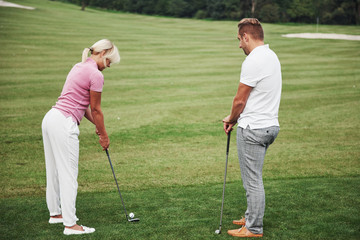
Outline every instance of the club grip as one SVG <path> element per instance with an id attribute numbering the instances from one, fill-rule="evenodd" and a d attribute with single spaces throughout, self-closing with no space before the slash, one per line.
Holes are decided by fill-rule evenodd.
<path id="1" fill-rule="evenodd" d="M 231 132 L 230 130 L 228 134 L 227 137 L 228 135 L 227 142 L 227 147 L 226 151 L 227 155 L 229 152 L 230 138 Z"/>

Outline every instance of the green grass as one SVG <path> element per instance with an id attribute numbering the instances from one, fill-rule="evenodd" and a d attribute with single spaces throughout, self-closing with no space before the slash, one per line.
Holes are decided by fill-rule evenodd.
<path id="1" fill-rule="evenodd" d="M 246 199 L 240 182 L 232 182 L 227 185 L 226 199 L 224 207 L 224 218 L 221 236 L 213 233 L 219 226 L 219 220 L 222 184 L 206 184 L 198 186 L 154 188 L 139 191 L 125 191 L 124 194 L 128 209 L 136 209 L 136 215 L 141 218 L 139 223 L 128 223 L 123 213 L 119 197 L 115 192 L 89 193 L 83 193 L 78 196 L 77 206 L 77 214 L 88 224 L 96 227 L 96 232 L 92 235 L 76 237 L 83 239 L 233 239 L 227 235 L 226 231 L 235 227 L 230 220 L 240 216 L 240 211 L 245 211 Z M 268 181 L 264 184 L 267 191 L 267 209 L 264 221 L 264 239 L 358 239 L 359 231 L 358 207 L 360 203 L 357 192 L 353 191 L 360 184 L 359 178 L 313 178 L 314 179 Z M 30 239 L 68 239 L 62 233 L 63 228 L 62 224 L 52 225 L 47 224 L 48 214 L 43 197 L 0 199 L 1 210 L 5 210 L 0 221 L 0 225 L 5 236 L 9 239 L 25 238 Z"/>
<path id="2" fill-rule="evenodd" d="M 102 38 L 108 38 L 115 42 L 121 53 L 121 63 L 104 71 L 105 81 L 102 103 L 107 130 L 111 141 L 110 155 L 128 208 L 141 218 L 141 223 L 132 225 L 124 222 L 119 199 L 106 156 L 97 141 L 93 126 L 84 119 L 80 126 L 79 192 L 77 206 L 80 223 L 98 229 L 91 239 L 196 239 L 229 238 L 224 232 L 231 227 L 231 220 L 244 212 L 245 198 L 241 185 L 236 151 L 235 136 L 232 137 L 229 159 L 228 178 L 223 233 L 220 237 L 212 234 L 218 226 L 225 156 L 226 137 L 222 129 L 221 119 L 228 114 L 238 83 L 241 64 L 245 57 L 236 40 L 236 21 L 207 21 L 146 16 L 89 9 L 83 13 L 77 6 L 57 2 L 28 0 L 13 2 L 36 7 L 34 11 L 11 8 L 0 8 L 0 132 L 0 169 L 1 239 L 56 239 L 62 237 L 61 226 L 49 226 L 45 198 L 45 169 L 41 133 L 41 120 L 59 96 L 67 74 L 71 67 L 81 59 L 82 50 Z M 264 24 L 266 42 L 277 53 L 282 64 L 283 90 L 279 117 L 281 128 L 278 138 L 268 151 L 264 168 L 264 177 L 267 196 L 267 206 L 265 220 L 265 239 L 360 239 L 359 219 L 360 149 L 360 41 L 292 39 L 282 38 L 281 34 L 317 31 L 315 25 Z M 360 28 L 355 26 L 320 26 L 319 32 L 360 35 Z"/>

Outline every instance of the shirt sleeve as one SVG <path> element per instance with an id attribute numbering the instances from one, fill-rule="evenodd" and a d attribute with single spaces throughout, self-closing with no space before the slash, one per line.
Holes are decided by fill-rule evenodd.
<path id="1" fill-rule="evenodd" d="M 96 72 L 92 74 L 90 78 L 90 90 L 93 91 L 98 92 L 102 92 L 104 83 L 104 78 L 101 72 Z"/>
<path id="2" fill-rule="evenodd" d="M 254 61 L 250 59 L 246 59 L 243 63 L 242 65 L 240 78 L 240 82 L 251 87 L 255 87 L 257 84 L 261 79 L 260 69 L 259 68 L 255 61 Z"/>

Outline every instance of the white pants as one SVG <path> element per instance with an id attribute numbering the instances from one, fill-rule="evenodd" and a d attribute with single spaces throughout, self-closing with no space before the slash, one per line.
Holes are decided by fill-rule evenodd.
<path id="1" fill-rule="evenodd" d="M 77 123 L 73 122 L 71 117 L 66 118 L 59 110 L 52 108 L 45 116 L 42 123 L 42 129 L 46 168 L 46 177 L 47 181 L 46 190 L 46 199 L 48 208 L 51 216 L 62 214 L 63 220 L 65 226 L 71 226 L 75 225 L 77 220 L 75 207 L 77 194 L 78 182 L 77 184 L 78 170 L 79 148 L 79 142 L 78 138 L 79 134 L 79 129 Z"/>

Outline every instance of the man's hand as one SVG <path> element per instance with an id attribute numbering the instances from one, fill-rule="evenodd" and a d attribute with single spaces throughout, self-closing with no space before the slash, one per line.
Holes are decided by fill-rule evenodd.
<path id="1" fill-rule="evenodd" d="M 223 120 L 224 126 L 224 130 L 226 134 L 227 134 L 233 130 L 232 126 L 233 127 L 236 123 L 236 121 L 234 122 L 229 122 L 230 120 L 230 115 L 226 117 Z"/>

